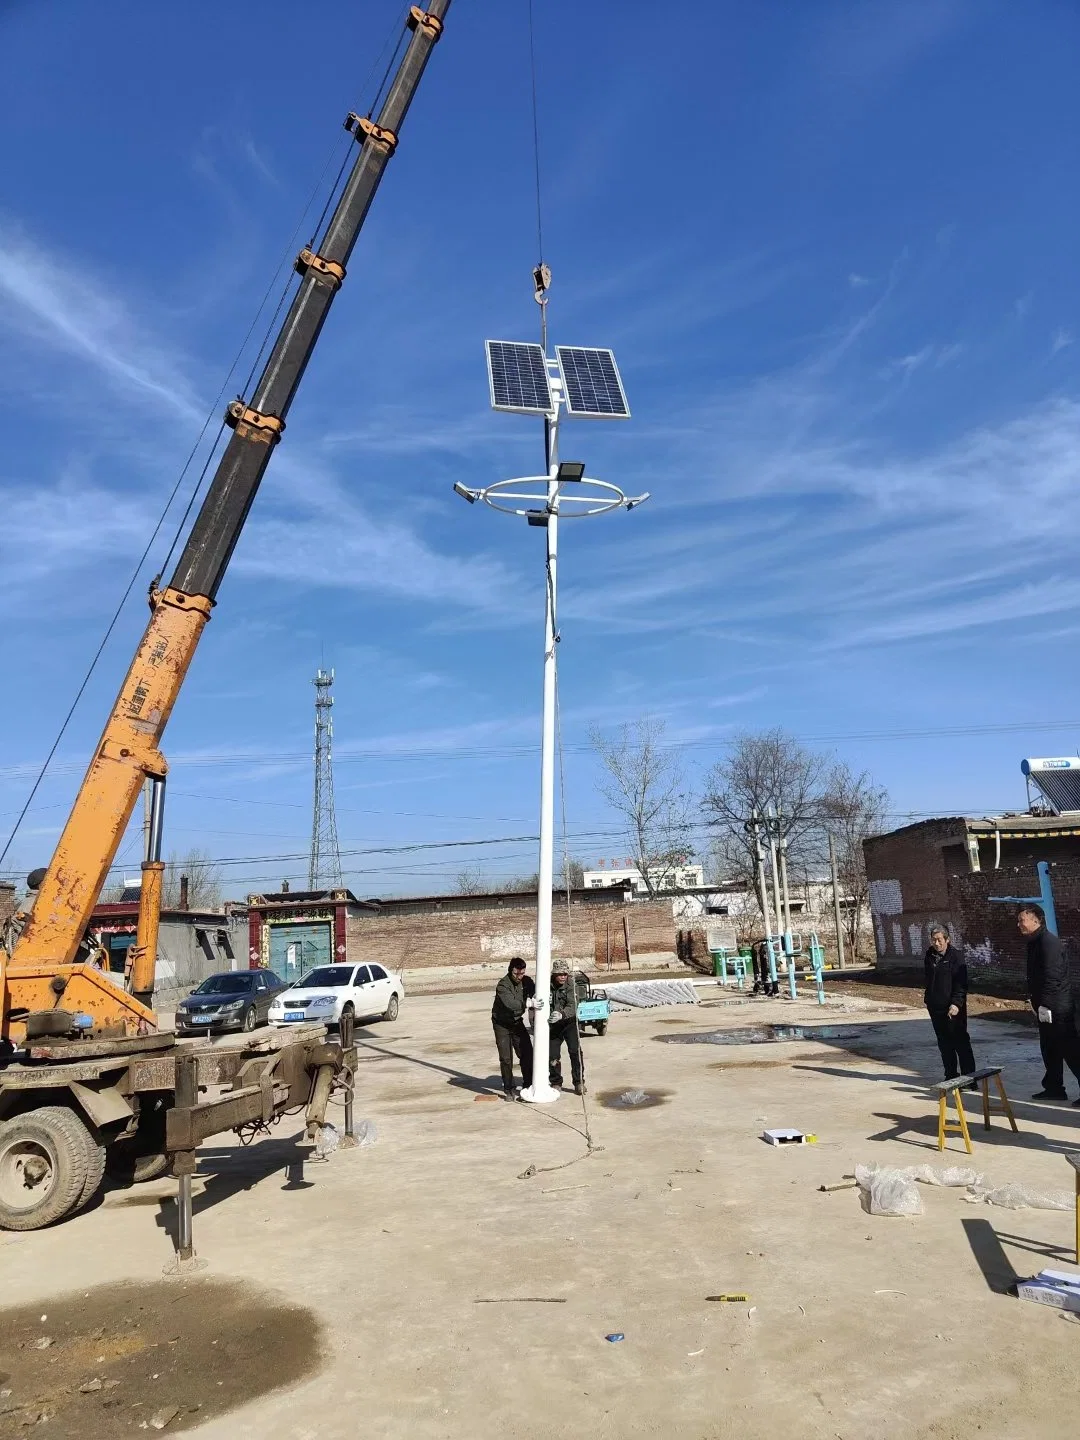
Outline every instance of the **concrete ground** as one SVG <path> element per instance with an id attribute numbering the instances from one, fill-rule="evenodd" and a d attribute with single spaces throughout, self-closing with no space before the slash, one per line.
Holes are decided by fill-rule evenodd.
<path id="1" fill-rule="evenodd" d="M 111 1193 L 95 1209 L 51 1231 L 0 1238 L 5 1314 L 0 1351 L 0 1432 L 106 1440 L 163 1422 L 167 1433 L 196 1428 L 208 1440 L 394 1437 L 484 1440 L 572 1436 L 882 1440 L 1075 1437 L 1080 1320 L 1003 1294 L 1013 1276 L 1072 1262 L 1073 1214 L 967 1204 L 961 1191 L 920 1187 L 926 1214 L 901 1220 L 868 1216 L 854 1190 L 820 1193 L 863 1161 L 937 1164 L 935 1106 L 919 1077 L 938 1078 L 931 1027 L 919 1012 L 736 999 L 703 989 L 707 1004 L 616 1014 L 606 1037 L 586 1037 L 593 1153 L 587 1149 L 582 1102 L 569 1095 L 544 1108 L 480 1099 L 497 1080 L 486 995 L 410 998 L 397 1022 L 362 1030 L 357 1115 L 376 1123 L 378 1143 L 316 1164 L 294 1145 L 295 1120 L 241 1152 L 232 1138 L 202 1148 L 194 1238 L 206 1270 L 189 1280 L 162 1280 L 175 1214 L 169 1181 Z M 1041 1072 L 1033 1033 L 984 1019 L 971 1025 L 978 1060 L 1002 1063 L 1022 1133 L 976 1127 L 974 1164 L 996 1181 L 1022 1180 L 1068 1191 L 1074 1177 L 1059 1153 L 1080 1148 L 1080 1109 L 1030 1103 Z M 824 1025 L 841 1033 L 781 1044 L 684 1043 L 697 1033 L 738 1030 L 769 1022 Z M 817 1145 L 776 1149 L 760 1140 L 766 1125 L 816 1132 Z M 601 1100 L 639 1089 L 659 1103 L 619 1110 Z M 747 1303 L 709 1302 L 719 1292 L 747 1292 Z M 948 1158 L 965 1163 L 959 1140 Z"/>

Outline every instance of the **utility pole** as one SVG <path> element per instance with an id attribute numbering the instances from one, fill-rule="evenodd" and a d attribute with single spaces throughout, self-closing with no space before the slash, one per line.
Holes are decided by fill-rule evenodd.
<path id="1" fill-rule="evenodd" d="M 833 894 L 834 917 L 836 937 L 838 968 L 843 969 L 845 965 L 844 942 L 842 929 L 838 882 L 838 872 L 835 839 L 830 831 L 829 836 L 829 847 L 831 878 Z"/>
<path id="2" fill-rule="evenodd" d="M 340 849 L 336 821 L 334 796 L 332 742 L 333 736 L 332 709 L 334 702 L 330 693 L 334 679 L 334 670 L 324 671 L 320 665 L 313 683 L 316 689 L 315 712 L 314 790 L 312 835 L 308 879 L 308 890 L 342 888 Z"/>

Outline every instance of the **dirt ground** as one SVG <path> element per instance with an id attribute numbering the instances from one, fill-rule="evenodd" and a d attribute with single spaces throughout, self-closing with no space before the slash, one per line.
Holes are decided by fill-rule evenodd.
<path id="1" fill-rule="evenodd" d="M 496 1074 L 486 995 L 411 998 L 397 1023 L 362 1030 L 357 1115 L 376 1124 L 376 1144 L 314 1162 L 292 1120 L 244 1150 L 229 1137 L 202 1147 L 194 1235 L 203 1270 L 184 1280 L 164 1278 L 176 1217 L 169 1180 L 108 1194 L 92 1211 L 50 1231 L 0 1237 L 0 1435 L 95 1439 L 197 1430 L 206 1440 L 513 1439 L 581 1436 L 844 1440 L 1053 1440 L 1075 1436 L 1080 1320 L 1009 1296 L 1008 1284 L 1049 1264 L 1072 1269 L 1073 1213 L 971 1205 L 962 1191 L 923 1187 L 924 1215 L 894 1220 L 866 1214 L 854 1189 L 822 1193 L 864 1161 L 936 1164 L 936 1106 L 924 1087 L 939 1074 L 931 1028 L 921 1013 L 853 997 L 827 1006 L 701 991 L 702 1005 L 615 1014 L 606 1037 L 586 1037 L 590 1109 L 569 1094 L 549 1108 L 488 1099 Z M 1002 1064 L 1021 1130 L 974 1128 L 975 1165 L 996 1181 L 1023 1180 L 1061 1191 L 1073 1186 L 1062 1152 L 1080 1149 L 1080 1109 L 1031 1103 L 1041 1072 L 1033 1032 L 976 1018 L 971 1028 L 978 1059 Z M 817 1134 L 818 1144 L 775 1149 L 760 1139 L 763 1128 L 785 1124 Z M 768 1023 L 798 1027 L 786 1043 L 759 1043 Z M 720 1293 L 747 1293 L 745 1303 L 709 1300 Z"/>
<path id="2" fill-rule="evenodd" d="M 921 1010 L 923 1006 L 923 986 L 921 978 L 916 971 L 879 974 L 872 966 L 840 972 L 831 972 L 827 975 L 826 988 L 829 995 L 838 998 L 851 995 L 886 1004 L 904 1004 Z M 1037 1029 L 1029 1004 L 1024 999 L 1004 994 L 984 994 L 971 991 L 968 995 L 968 1016 L 984 1016 L 1029 1025 L 1033 1032 Z"/>

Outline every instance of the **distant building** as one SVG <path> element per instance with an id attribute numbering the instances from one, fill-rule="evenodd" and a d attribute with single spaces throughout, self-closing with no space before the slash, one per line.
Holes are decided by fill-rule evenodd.
<path id="1" fill-rule="evenodd" d="M 5 881 L 0 881 L 0 925 L 1 927 L 14 912 L 16 896 L 16 889 L 13 882 Z"/>
<path id="2" fill-rule="evenodd" d="M 517 954 L 532 962 L 535 952 L 536 892 L 437 895 L 358 900 L 349 890 L 313 891 L 249 895 L 249 964 L 266 965 L 289 981 L 314 965 L 331 962 L 377 962 L 390 969 L 410 971 L 491 964 L 501 969 Z M 681 950 L 676 910 L 682 898 L 670 896 L 653 900 L 637 898 L 631 885 L 617 882 L 598 889 L 585 886 L 572 890 L 568 906 L 566 891 L 556 892 L 553 916 L 553 952 L 587 965 L 672 964 Z"/>
<path id="3" fill-rule="evenodd" d="M 218 910 L 165 909 L 161 910 L 154 996 L 155 1008 L 169 1010 L 211 973 L 246 968 L 246 906 L 228 901 Z M 130 947 L 135 943 L 139 904 L 137 899 L 101 903 L 93 909 L 88 929 L 107 953 L 110 973 L 123 977 Z"/>
<path id="4" fill-rule="evenodd" d="M 628 860 L 623 862 L 613 860 L 605 867 L 583 871 L 583 888 L 590 889 L 630 886 L 636 895 L 648 895 L 650 891 L 640 868 Z M 704 869 L 700 864 L 684 863 L 648 867 L 647 873 L 654 893 L 704 887 Z"/>

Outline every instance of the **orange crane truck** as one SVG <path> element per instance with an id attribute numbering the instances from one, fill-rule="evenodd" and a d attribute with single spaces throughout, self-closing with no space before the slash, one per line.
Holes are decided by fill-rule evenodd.
<path id="1" fill-rule="evenodd" d="M 201 1039 L 188 1043 L 159 1028 L 152 1006 L 163 873 L 161 850 L 166 763 L 160 742 L 233 552 L 333 300 L 345 278 L 347 264 L 448 10 L 451 0 L 431 0 L 427 7 L 412 6 L 406 24 L 411 34 L 376 121 L 350 113 L 345 122 L 360 147 L 318 246 L 299 252 L 296 291 L 253 393 L 230 404 L 225 418 L 232 432 L 171 579 L 150 589 L 150 617 L 23 928 L 0 960 L 0 1228 L 29 1231 L 66 1218 L 88 1203 L 102 1184 L 106 1163 L 137 1181 L 171 1171 L 179 1180 L 179 1253 L 191 1256 L 191 1181 L 200 1141 L 223 1130 L 249 1134 L 290 1110 L 307 1107 L 307 1137 L 318 1137 L 333 1086 L 346 1092 L 346 1136 L 351 1135 L 354 1052 L 350 1025 L 333 1045 L 319 1024 L 230 1046 Z M 149 782 L 153 799 L 135 944 L 123 984 L 80 956 L 91 915 L 143 787 Z"/>

